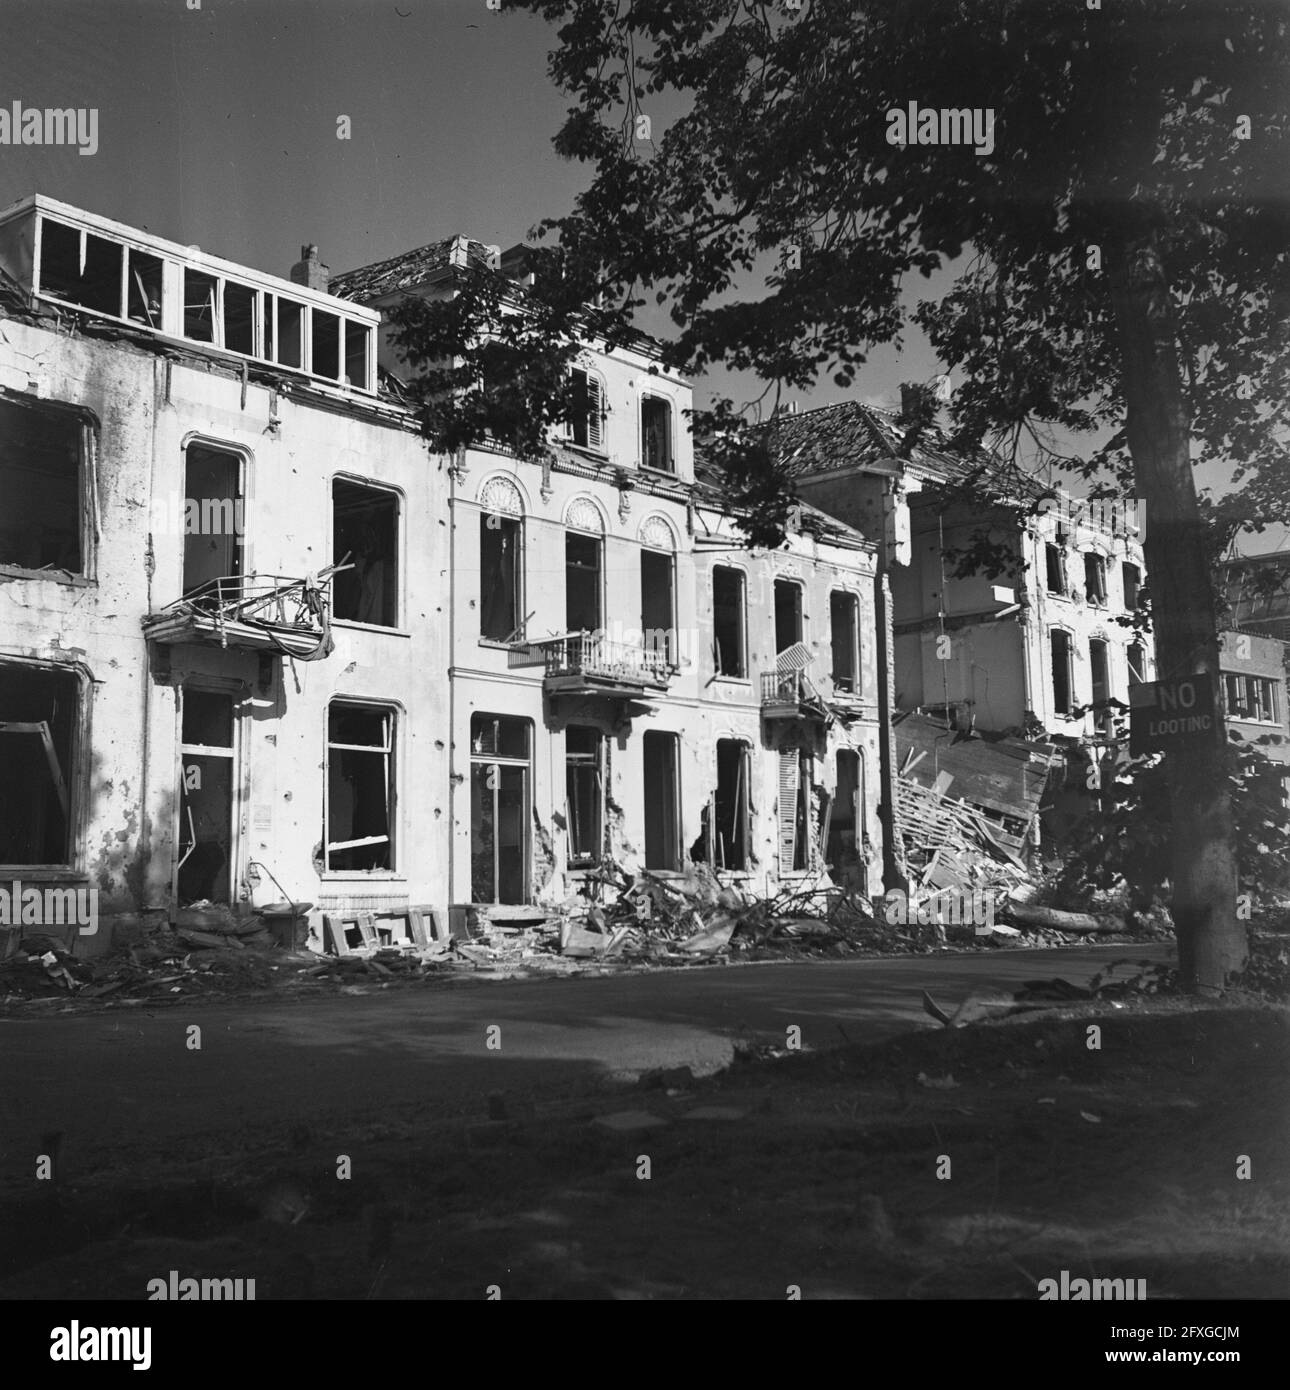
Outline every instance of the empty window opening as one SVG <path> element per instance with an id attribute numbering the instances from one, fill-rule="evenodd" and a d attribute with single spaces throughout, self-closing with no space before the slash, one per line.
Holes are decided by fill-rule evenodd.
<path id="1" fill-rule="evenodd" d="M 329 871 L 358 872 L 393 869 L 392 831 L 395 800 L 394 752 L 394 715 L 393 710 L 334 700 L 328 710 L 326 866 Z"/>
<path id="2" fill-rule="evenodd" d="M 826 858 L 834 883 L 850 892 L 864 894 L 867 890 L 867 872 L 864 848 L 864 818 L 861 757 L 856 751 L 842 749 L 836 753 L 836 786 L 830 809 L 826 845 Z"/>
<path id="3" fill-rule="evenodd" d="M 604 391 L 598 378 L 584 370 L 574 369 L 571 374 L 573 381 L 573 415 L 569 425 L 573 443 L 582 447 L 598 451 L 603 448 Z"/>
<path id="4" fill-rule="evenodd" d="M 1103 607 L 1106 603 L 1106 561 L 1101 555 L 1087 554 L 1083 557 L 1085 574 L 1085 594 L 1087 602 Z"/>
<path id="5" fill-rule="evenodd" d="M 338 381 L 341 375 L 341 321 L 337 315 L 313 307 L 311 311 L 312 327 L 312 370 L 314 374 Z"/>
<path id="6" fill-rule="evenodd" d="M 370 329 L 356 323 L 345 321 L 345 375 L 348 384 L 365 389 L 369 388 L 370 372 L 370 345 L 372 334 Z"/>
<path id="7" fill-rule="evenodd" d="M 1050 634 L 1054 711 L 1060 715 L 1069 715 L 1073 708 L 1073 640 L 1071 634 L 1061 629 L 1053 629 Z"/>
<path id="8" fill-rule="evenodd" d="M 76 674 L 0 661 L 0 864 L 7 868 L 66 867 L 72 864 L 71 830 L 77 785 L 74 764 L 80 708 L 81 684 Z"/>
<path id="9" fill-rule="evenodd" d="M 674 472 L 672 442 L 672 407 L 669 401 L 661 397 L 646 395 L 641 400 L 642 461 L 645 467 L 666 472 Z"/>
<path id="10" fill-rule="evenodd" d="M 1272 679 L 1241 674 L 1224 674 L 1227 710 L 1230 716 L 1252 722 L 1273 723 L 1277 721 L 1276 683 Z"/>
<path id="11" fill-rule="evenodd" d="M 653 870 L 674 871 L 680 869 L 679 758 L 679 740 L 676 734 L 648 730 L 643 737 L 645 831 L 645 851 L 646 867 Z"/>
<path id="12" fill-rule="evenodd" d="M 240 575 L 243 522 L 243 506 L 240 481 L 242 460 L 236 455 L 193 443 L 186 451 L 183 592 L 188 594 L 213 580 Z"/>
<path id="13" fill-rule="evenodd" d="M 777 654 L 803 640 L 802 586 L 792 581 L 777 579 L 774 584 L 775 630 Z"/>
<path id="14" fill-rule="evenodd" d="M 519 561 L 521 533 L 519 519 L 495 513 L 481 515 L 480 523 L 480 634 L 483 638 L 503 642 L 512 640 L 518 635 L 521 625 L 521 569 Z"/>
<path id="15" fill-rule="evenodd" d="M 275 359 L 279 364 L 300 369 L 304 365 L 303 340 L 304 306 L 297 302 L 279 297 L 277 301 L 277 325 Z"/>
<path id="16" fill-rule="evenodd" d="M 1060 546 L 1050 543 L 1045 545 L 1046 575 L 1046 586 L 1049 593 L 1065 594 L 1066 590 L 1064 554 Z"/>
<path id="17" fill-rule="evenodd" d="M 473 903 L 521 904 L 527 900 L 529 845 L 529 793 L 531 730 L 530 721 L 487 714 L 474 714 L 471 720 L 471 892 Z"/>
<path id="18" fill-rule="evenodd" d="M 1092 701 L 1095 706 L 1102 705 L 1111 698 L 1108 646 L 1105 640 L 1091 639 L 1089 643 Z"/>
<path id="19" fill-rule="evenodd" d="M 156 330 L 162 329 L 163 265 L 161 259 L 131 247 L 128 252 L 127 297 L 127 316 L 134 321 Z"/>
<path id="20" fill-rule="evenodd" d="M 566 625 L 569 632 L 595 632 L 601 628 L 602 542 L 600 538 L 588 534 L 570 531 L 566 533 L 565 554 L 566 589 Z"/>
<path id="21" fill-rule="evenodd" d="M 181 907 L 198 901 L 231 902 L 233 884 L 235 776 L 234 728 L 234 700 L 230 694 L 183 688 L 182 697 L 180 754 L 178 855 L 176 867 L 176 897 Z"/>
<path id="22" fill-rule="evenodd" d="M 745 605 L 745 576 L 741 570 L 717 565 L 713 572 L 714 645 L 715 668 L 718 675 L 741 679 L 747 676 Z"/>
<path id="23" fill-rule="evenodd" d="M 346 557 L 353 568 L 338 573 L 332 581 L 333 614 L 338 619 L 389 627 L 398 626 L 398 496 L 390 492 L 338 479 L 333 481 L 333 563 L 342 563 Z"/>
<path id="24" fill-rule="evenodd" d="M 40 270 L 40 291 L 87 309 L 122 317 L 122 278 L 124 249 L 122 245 L 44 218 L 42 222 L 42 244 Z"/>
<path id="25" fill-rule="evenodd" d="M 832 678 L 835 690 L 846 693 L 859 693 L 858 668 L 859 663 L 858 644 L 858 599 L 856 595 L 843 591 L 833 591 L 830 596 L 831 649 L 832 653 Z"/>
<path id="26" fill-rule="evenodd" d="M 640 560 L 642 642 L 646 650 L 661 654 L 669 664 L 675 665 L 677 659 L 675 627 L 674 565 L 672 555 L 656 551 L 642 550 Z"/>
<path id="27" fill-rule="evenodd" d="M 1134 610 L 1138 607 L 1141 584 L 1141 574 L 1138 566 L 1125 561 L 1122 565 L 1122 577 L 1124 596 L 1124 606 L 1126 610 Z"/>
<path id="28" fill-rule="evenodd" d="M 600 862 L 603 831 L 604 784 L 603 761 L 603 737 L 597 729 L 581 726 L 569 726 L 566 730 L 566 811 L 570 866 L 591 866 Z"/>
<path id="29" fill-rule="evenodd" d="M 215 327 L 217 320 L 217 281 L 215 277 L 185 267 L 183 272 L 184 290 L 184 300 L 183 329 L 184 335 L 196 341 L 211 343 L 215 342 Z"/>
<path id="30" fill-rule="evenodd" d="M 748 867 L 750 814 L 749 753 L 747 745 L 737 740 L 725 739 L 717 741 L 717 787 L 713 797 L 709 822 L 709 832 L 712 842 L 713 868 L 741 871 Z"/>
<path id="31" fill-rule="evenodd" d="M 257 291 L 236 282 L 229 281 L 224 284 L 223 303 L 223 346 L 227 349 L 246 355 L 257 355 L 256 324 L 259 295 Z"/>
<path id="32" fill-rule="evenodd" d="M 86 428 L 72 412 L 45 409 L 0 399 L 0 563 L 32 570 L 59 570 L 75 574 L 83 573 L 82 531 L 83 457 Z"/>
<path id="33" fill-rule="evenodd" d="M 1136 641 L 1127 648 L 1127 660 L 1129 684 L 1131 688 L 1146 682 L 1146 654 L 1144 645 Z"/>

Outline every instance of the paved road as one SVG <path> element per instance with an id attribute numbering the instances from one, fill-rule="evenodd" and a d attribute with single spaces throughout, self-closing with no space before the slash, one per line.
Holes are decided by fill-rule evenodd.
<path id="1" fill-rule="evenodd" d="M 727 1064 L 737 1038 L 782 1042 L 789 1025 L 800 1026 L 803 1044 L 823 1048 L 933 1025 L 921 1011 L 920 991 L 927 987 L 942 1003 L 956 1003 L 970 992 L 1059 975 L 1079 984 L 1117 958 L 1165 960 L 1173 948 L 1157 945 L 710 968 L 623 976 L 461 982 L 296 1002 L 270 999 L 0 1021 L 0 1178 L 26 1177 L 33 1143 L 44 1131 L 63 1130 L 81 1165 L 141 1145 L 154 1156 L 196 1157 L 204 1140 L 234 1142 L 240 1131 L 285 1133 L 293 1124 L 466 1114 L 483 1119 L 489 1091 L 555 1102 L 652 1067 L 688 1065 L 701 1075 Z M 187 1047 L 190 1025 L 201 1027 L 201 1050 Z M 489 1050 L 487 1029 L 496 1027 L 499 1048 Z"/>

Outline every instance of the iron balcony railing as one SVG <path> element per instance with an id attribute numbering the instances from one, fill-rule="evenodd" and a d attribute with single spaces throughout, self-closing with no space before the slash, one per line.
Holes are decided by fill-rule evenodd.
<path id="1" fill-rule="evenodd" d="M 773 672 L 761 673 L 761 701 L 763 705 L 798 704 L 814 696 L 814 691 L 809 681 L 801 671 Z"/>
<path id="2" fill-rule="evenodd" d="M 575 677 L 633 685 L 665 686 L 674 672 L 666 650 L 615 642 L 593 633 L 583 633 L 515 645 L 512 650 L 510 666 L 543 665 L 545 679 Z"/>

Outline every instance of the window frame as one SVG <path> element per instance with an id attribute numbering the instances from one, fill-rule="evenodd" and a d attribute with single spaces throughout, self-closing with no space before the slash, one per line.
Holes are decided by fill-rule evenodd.
<path id="1" fill-rule="evenodd" d="M 474 770 L 478 767 L 515 767 L 523 771 L 523 795 L 522 822 L 524 826 L 523 845 L 524 860 L 521 870 L 522 893 L 519 901 L 528 903 L 533 895 L 532 877 L 535 734 L 534 721 L 526 716 L 500 713 L 490 710 L 473 710 L 467 727 L 468 763 L 470 770 L 467 783 L 473 796 Z M 472 730 L 476 720 L 507 721 L 523 727 L 526 750 L 524 756 L 474 750 Z M 468 841 L 471 866 L 469 870 L 471 899 L 474 902 L 473 859 L 476 847 Z M 496 796 L 501 789 L 500 785 L 490 789 L 494 796 L 494 826 L 498 825 Z M 500 885 L 496 853 L 493 868 L 495 894 Z M 500 904 L 501 899 L 495 897 L 492 902 Z"/>
<path id="2" fill-rule="evenodd" d="M 830 610 L 830 674 L 835 692 L 856 697 L 860 695 L 862 682 L 860 652 L 859 596 L 850 589 L 832 589 L 829 596 Z M 849 616 L 849 655 L 851 662 L 851 674 L 847 679 L 850 684 L 839 684 L 836 657 L 837 650 L 835 612 L 835 602 L 838 598 L 844 600 Z"/>
<path id="3" fill-rule="evenodd" d="M 608 413 L 608 401 L 607 384 L 602 373 L 590 366 L 575 365 L 569 369 L 571 377 L 582 376 L 586 383 L 586 393 L 589 398 L 589 407 L 583 424 L 587 439 L 587 443 L 580 443 L 577 438 L 577 419 L 571 419 L 565 422 L 565 441 L 570 445 L 601 457 L 607 456 L 605 421 Z M 599 405 L 594 414 L 590 403 L 591 389 L 594 384 Z M 596 424 L 595 432 L 597 437 L 593 443 L 591 424 L 594 417 Z"/>
<path id="4" fill-rule="evenodd" d="M 60 769 L 68 798 L 64 846 L 66 858 L 59 864 L 0 864 L 0 878 L 45 882 L 84 878 L 86 869 L 85 841 L 92 782 L 92 704 L 95 686 L 90 673 L 81 663 L 67 664 L 30 659 L 0 652 L 0 671 L 10 668 L 73 678 L 76 691 L 76 708 L 71 721 L 70 770 Z M 14 735 L 0 735 L 4 739 Z"/>
<path id="5" fill-rule="evenodd" d="M 1074 666 L 1075 638 L 1072 630 L 1054 625 L 1049 630 L 1050 691 L 1052 696 L 1054 713 L 1060 718 L 1074 718 L 1073 711 L 1079 706 L 1075 691 Z M 1057 639 L 1060 634 L 1065 644 L 1066 699 L 1064 707 L 1058 698 L 1057 677 Z"/>
<path id="6" fill-rule="evenodd" d="M 593 725 L 568 723 L 565 727 L 565 798 L 567 865 L 573 871 L 595 869 L 603 860 L 606 816 L 606 741 L 604 733 Z M 594 778 L 594 823 L 591 836 L 592 849 L 575 854 L 574 849 L 575 800 L 570 798 L 570 779 L 577 769 L 590 770 Z M 593 752 L 570 752 L 569 735 L 573 730 L 594 736 Z M 580 842 L 589 838 L 580 834 Z"/>
<path id="7" fill-rule="evenodd" d="M 34 569 L 0 561 L 0 574 L 19 579 L 36 579 L 75 586 L 97 583 L 98 540 L 96 522 L 98 518 L 98 455 L 100 424 L 96 416 L 84 407 L 4 390 L 0 386 L 0 404 L 33 410 L 38 414 L 65 416 L 79 426 L 79 439 L 76 483 L 80 558 L 79 571 L 60 569 Z"/>
<path id="8" fill-rule="evenodd" d="M 321 877 L 330 880 L 356 878 L 368 879 L 400 877 L 399 793 L 400 777 L 399 761 L 401 748 L 400 723 L 404 715 L 402 706 L 391 701 L 372 700 L 344 695 L 333 695 L 325 704 L 323 733 L 324 749 L 322 866 Z M 332 842 L 330 821 L 331 757 L 333 749 L 373 754 L 382 751 L 386 759 L 386 816 L 389 832 L 385 837 L 360 837 L 359 841 Z M 387 720 L 384 746 L 335 744 L 331 740 L 330 727 L 332 712 L 337 706 L 383 714 Z M 333 850 L 356 847 L 363 842 L 378 843 L 383 838 L 388 844 L 388 865 L 382 868 L 356 869 L 330 867 Z"/>
<path id="9" fill-rule="evenodd" d="M 377 395 L 374 346 L 376 327 L 345 312 L 343 301 L 324 305 L 299 296 L 290 288 L 269 287 L 245 277 L 111 231 L 38 207 L 32 257 L 33 293 L 54 303 L 187 343 L 280 370 L 298 372 L 331 386 Z M 45 227 L 49 225 L 78 234 L 82 264 L 88 237 L 121 248 L 122 262 L 115 312 L 80 303 L 49 290 L 43 282 Z M 136 254 L 160 262 L 159 323 L 152 324 L 130 314 L 132 260 Z M 249 353 L 227 346 L 224 320 L 226 287 L 231 283 L 254 294 L 254 351 Z M 214 315 L 211 339 L 192 337 L 185 331 L 185 279 L 188 272 L 215 280 Z M 311 350 L 313 310 L 336 317 L 340 322 L 338 378 L 329 377 L 313 371 Z M 282 363 L 277 355 L 281 339 L 277 316 L 282 298 L 302 307 L 301 364 Z M 351 329 L 365 338 L 365 380 L 356 383 L 347 376 L 347 341 Z M 269 333 L 269 314 L 274 319 Z"/>
<path id="10" fill-rule="evenodd" d="M 1094 552 L 1083 553 L 1084 579 L 1083 591 L 1086 603 L 1094 607 L 1108 607 L 1108 590 L 1106 557 Z"/>
<path id="11" fill-rule="evenodd" d="M 406 498 L 402 488 L 348 473 L 336 473 L 330 478 L 329 501 L 332 517 L 332 564 L 339 563 L 341 558 L 336 552 L 336 525 L 335 492 L 338 484 L 386 495 L 392 498 L 394 507 L 394 570 L 393 593 L 394 618 L 391 623 L 374 623 L 356 619 L 339 617 L 335 611 L 335 593 L 333 584 L 331 619 L 333 623 L 374 632 L 405 632 L 402 625 L 405 614 L 404 574 L 405 570 L 404 518 L 406 513 Z"/>
<path id="12" fill-rule="evenodd" d="M 716 874 L 745 874 L 751 873 L 753 833 L 753 805 L 751 791 L 751 781 L 753 765 L 752 746 L 746 739 L 728 736 L 716 739 L 714 746 L 715 777 L 709 803 L 708 843 L 709 867 Z M 733 744 L 738 748 L 740 759 L 736 773 L 735 795 L 737 812 L 741 812 L 743 821 L 740 848 L 743 863 L 734 867 L 717 863 L 717 849 L 722 840 L 717 823 L 717 804 L 720 786 L 721 744 Z"/>
<path id="13" fill-rule="evenodd" d="M 508 648 L 516 641 L 521 640 L 526 629 L 526 549 L 525 514 L 518 515 L 508 512 L 495 512 L 480 506 L 480 546 L 477 573 L 480 591 L 478 605 L 480 628 L 477 639 L 481 645 Z M 485 587 L 483 539 L 486 529 L 500 531 L 502 526 L 488 527 L 488 521 L 491 516 L 499 516 L 502 522 L 515 525 L 515 551 L 513 585 L 514 612 L 516 627 L 512 629 L 513 637 L 508 639 L 489 636 L 482 629 L 485 613 L 484 599 Z"/>
<path id="14" fill-rule="evenodd" d="M 1141 566 L 1133 562 L 1124 559 L 1121 563 L 1121 578 L 1124 607 L 1125 611 L 1134 611 L 1138 608 L 1141 594 L 1142 582 Z M 1132 575 L 1132 585 L 1130 585 L 1130 575 Z"/>
<path id="15" fill-rule="evenodd" d="M 677 477 L 675 406 L 671 398 L 661 392 L 646 389 L 640 392 L 638 411 L 638 456 L 642 470 L 668 477 Z M 666 444 L 668 467 L 662 468 L 647 462 L 645 414 L 646 403 L 653 401 L 665 407 L 667 412 L 667 437 Z"/>
<path id="16" fill-rule="evenodd" d="M 713 623 L 712 644 L 715 679 L 746 682 L 750 679 L 750 666 L 748 646 L 748 573 L 740 566 L 714 564 L 711 571 L 710 587 L 713 609 Z M 739 669 L 737 673 L 726 669 L 722 661 L 721 647 L 718 637 L 717 598 L 716 586 L 718 573 L 738 576 L 739 600 L 737 619 L 737 635 L 739 646 Z"/>

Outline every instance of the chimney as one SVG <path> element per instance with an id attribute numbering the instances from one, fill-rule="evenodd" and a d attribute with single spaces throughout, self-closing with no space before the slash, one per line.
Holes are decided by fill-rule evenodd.
<path id="1" fill-rule="evenodd" d="M 328 292 L 331 270 L 319 260 L 317 245 L 308 244 L 301 247 L 301 260 L 292 267 L 289 278 L 295 283 L 312 289 Z"/>

